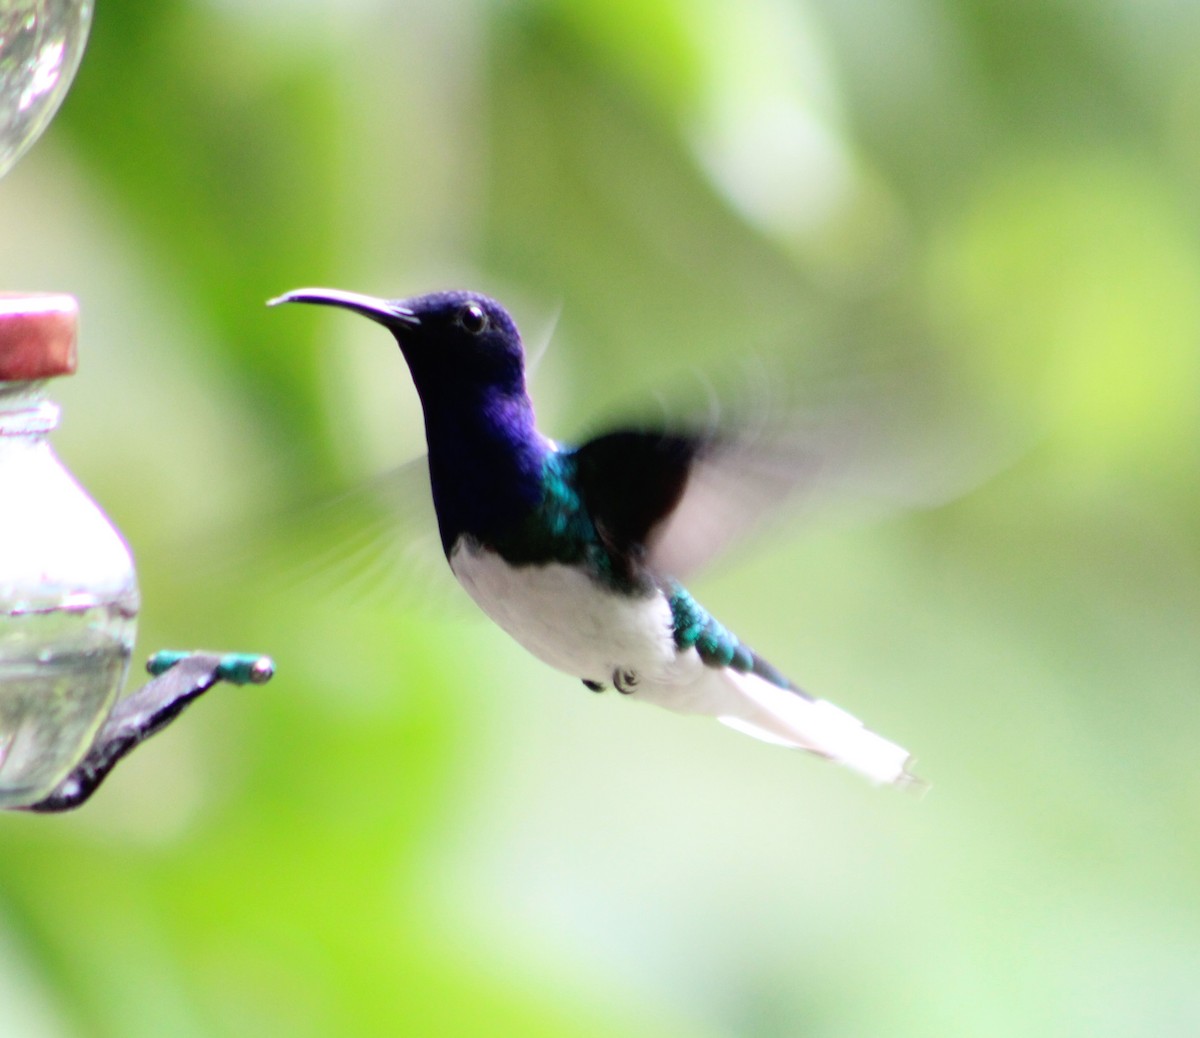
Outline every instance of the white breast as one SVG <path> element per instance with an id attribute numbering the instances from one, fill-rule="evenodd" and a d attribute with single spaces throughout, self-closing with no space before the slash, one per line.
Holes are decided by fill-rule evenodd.
<path id="1" fill-rule="evenodd" d="M 560 671 L 596 682 L 609 683 L 615 670 L 632 670 L 644 681 L 674 683 L 678 657 L 672 637 L 672 617 L 668 602 L 661 593 L 635 599 L 603 588 L 581 571 L 558 563 L 513 567 L 493 552 L 459 541 L 451 554 L 450 565 L 457 579 L 486 614 L 531 653 Z"/>

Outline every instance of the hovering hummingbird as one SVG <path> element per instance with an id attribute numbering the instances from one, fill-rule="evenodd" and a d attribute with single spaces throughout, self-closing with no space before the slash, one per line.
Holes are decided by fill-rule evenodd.
<path id="1" fill-rule="evenodd" d="M 455 290 L 394 301 L 333 289 L 304 287 L 270 301 L 333 305 L 366 316 L 391 331 L 411 372 L 424 412 L 430 482 L 443 550 L 457 580 L 487 615 L 533 655 L 599 693 L 606 688 L 682 713 L 713 716 L 726 725 L 764 741 L 802 750 L 842 763 L 880 784 L 921 785 L 908 770 L 909 754 L 836 706 L 808 695 L 712 617 L 677 580 L 690 564 L 715 552 L 725 537 L 720 512 L 736 512 L 745 502 L 721 500 L 720 483 L 705 476 L 744 463 L 737 438 L 719 432 L 628 427 L 615 429 L 575 447 L 555 442 L 539 432 L 526 386 L 523 341 L 506 308 L 482 294 Z"/>

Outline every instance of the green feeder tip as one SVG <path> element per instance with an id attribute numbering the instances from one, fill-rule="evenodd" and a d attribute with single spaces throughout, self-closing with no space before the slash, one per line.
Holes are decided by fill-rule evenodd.
<path id="1" fill-rule="evenodd" d="M 146 669 L 149 674 L 156 678 L 192 654 L 186 651 L 170 650 L 162 650 L 155 653 L 147 660 Z"/>
<path id="2" fill-rule="evenodd" d="M 270 657 L 258 654 L 240 653 L 231 653 L 221 656 L 217 665 L 217 678 L 235 685 L 264 684 L 274 675 L 274 663 Z M 153 654 L 147 662 L 146 669 L 153 676 L 158 677 L 182 661 L 192 656 L 193 652 L 174 650 L 162 650 Z"/>
<path id="3" fill-rule="evenodd" d="M 263 684 L 270 680 L 274 673 L 274 664 L 271 657 L 253 654 L 230 653 L 222 657 L 218 666 L 218 673 L 223 680 L 237 685 L 252 684 Z"/>

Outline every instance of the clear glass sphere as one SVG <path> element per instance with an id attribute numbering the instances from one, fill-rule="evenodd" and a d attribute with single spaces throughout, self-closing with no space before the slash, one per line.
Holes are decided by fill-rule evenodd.
<path id="1" fill-rule="evenodd" d="M 77 70 L 86 43 L 92 15 L 92 0 L 0 0 L 0 175 L 5 174 L 43 131 L 60 105 Z"/>

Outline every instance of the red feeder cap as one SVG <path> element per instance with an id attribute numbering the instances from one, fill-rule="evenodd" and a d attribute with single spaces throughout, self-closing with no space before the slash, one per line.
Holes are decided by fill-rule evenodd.
<path id="1" fill-rule="evenodd" d="M 0 293 L 0 382 L 33 380 L 74 373 L 76 366 L 76 342 L 78 319 L 78 304 L 75 298 L 67 294 L 44 293 Z"/>

